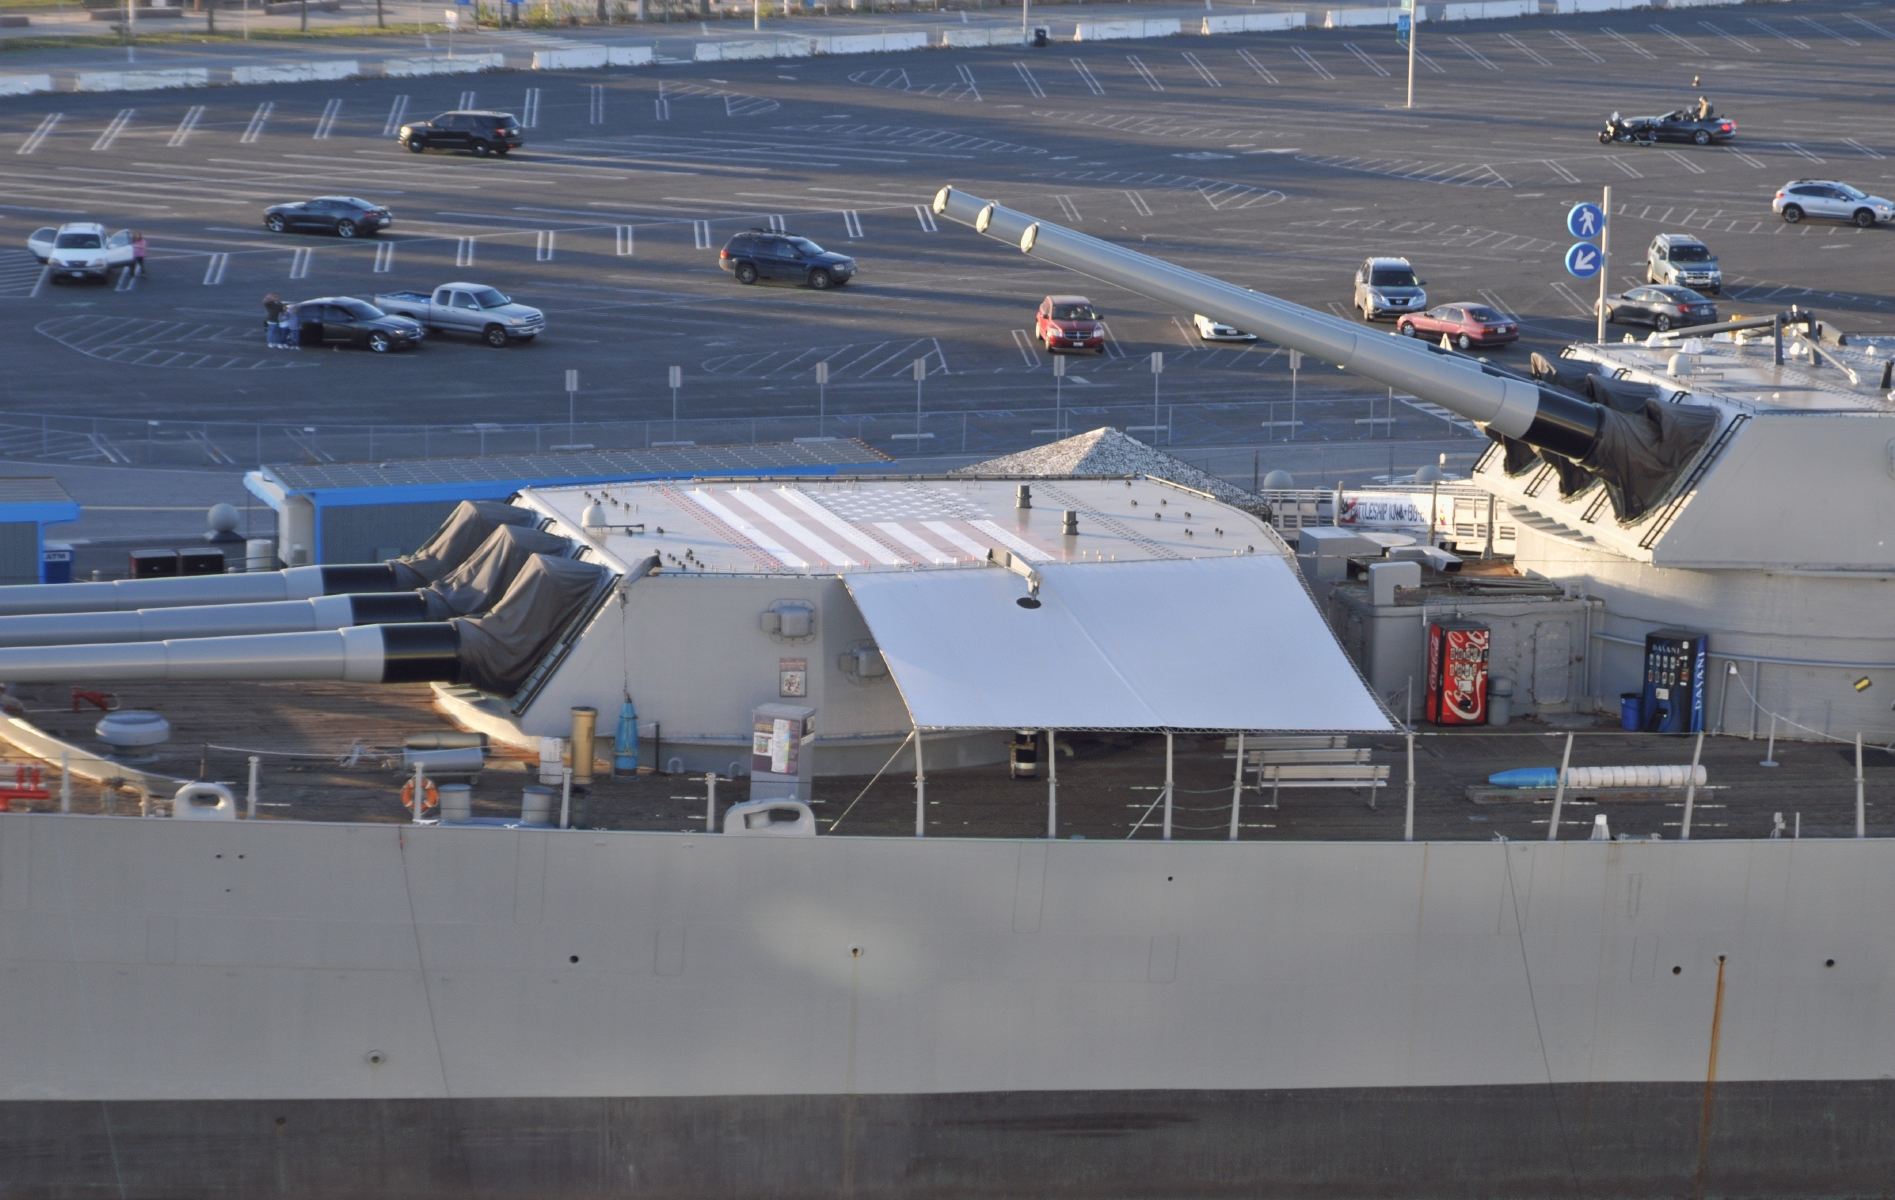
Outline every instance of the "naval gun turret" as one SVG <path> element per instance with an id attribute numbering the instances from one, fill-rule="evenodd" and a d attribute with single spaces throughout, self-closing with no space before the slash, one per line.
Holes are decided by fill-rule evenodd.
<path id="1" fill-rule="evenodd" d="M 1548 674 L 1564 690 L 1569 662 L 1579 674 L 1579 699 L 1596 711 L 1617 711 L 1619 695 L 1640 688 L 1648 672 L 1647 637 L 1682 628 L 1709 638 L 1704 728 L 1758 735 L 1773 722 L 1792 736 L 1887 741 L 1895 732 L 1886 692 L 1895 682 L 1895 628 L 1884 593 L 1895 577 L 1895 543 L 1887 517 L 1895 472 L 1895 339 L 1849 335 L 1794 310 L 1617 343 L 1579 343 L 1534 364 L 1534 379 L 1254 292 L 945 188 L 934 199 L 935 212 L 1041 259 L 1257 334 L 1473 419 L 1495 440 L 1473 469 L 1472 481 L 1499 500 L 1518 532 L 1514 565 L 1585 598 L 1591 610 L 1583 647 L 1554 651 L 1561 668 Z"/>
<path id="2" fill-rule="evenodd" d="M 1636 405 L 1628 409 L 1602 404 L 1550 383 L 1520 377 L 1414 340 L 1390 335 L 1049 223 L 947 186 L 934 197 L 933 211 L 1037 258 L 1220 321 L 1441 406 L 1480 424 L 1496 440 L 1511 440 L 1572 463 L 1604 481 L 1625 516 L 1644 511 L 1672 486 L 1718 425 L 1715 410 Z"/>
<path id="3" fill-rule="evenodd" d="M 501 525 L 461 564 L 428 586 L 407 590 L 328 594 L 306 599 L 139 608 L 129 611 L 36 613 L 0 616 L 0 647 L 51 646 L 195 639 L 248 634 L 317 632 L 354 626 L 434 622 L 489 612 L 534 554 L 567 555 L 574 549 L 570 539 L 518 525 Z"/>
<path id="4" fill-rule="evenodd" d="M 505 525 L 535 527 L 542 519 L 539 514 L 506 503 L 491 501 L 462 501 L 427 543 L 410 555 L 377 563 L 293 567 L 279 571 L 190 577 L 29 585 L 0 588 L 0 615 L 132 612 L 144 609 L 298 601 L 337 596 L 408 591 L 434 584 L 469 558 L 497 528 Z"/>

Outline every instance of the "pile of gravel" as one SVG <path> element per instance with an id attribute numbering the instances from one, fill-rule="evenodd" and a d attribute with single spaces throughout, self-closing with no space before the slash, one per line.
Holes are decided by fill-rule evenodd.
<path id="1" fill-rule="evenodd" d="M 1211 494 L 1223 502 L 1247 509 L 1261 508 L 1263 499 L 1108 426 L 1062 440 L 958 469 L 953 474 L 1020 476 L 1107 476 L 1148 475 Z"/>

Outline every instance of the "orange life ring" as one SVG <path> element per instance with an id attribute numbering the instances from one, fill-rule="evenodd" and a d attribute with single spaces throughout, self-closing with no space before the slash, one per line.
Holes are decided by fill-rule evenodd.
<path id="1" fill-rule="evenodd" d="M 438 808 L 439 802 L 437 787 L 432 780 L 424 780 L 424 810 Z M 414 782 L 411 780 L 404 785 L 401 794 L 401 799 L 404 807 L 412 811 L 414 807 Z"/>

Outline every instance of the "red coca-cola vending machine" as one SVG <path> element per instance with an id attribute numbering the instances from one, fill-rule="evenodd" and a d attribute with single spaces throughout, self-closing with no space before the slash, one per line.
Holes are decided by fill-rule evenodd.
<path id="1" fill-rule="evenodd" d="M 1490 640 L 1489 628 L 1473 621 L 1449 619 L 1431 622 L 1428 629 L 1425 711 L 1427 721 L 1440 725 L 1479 725 L 1487 722 L 1487 674 Z"/>

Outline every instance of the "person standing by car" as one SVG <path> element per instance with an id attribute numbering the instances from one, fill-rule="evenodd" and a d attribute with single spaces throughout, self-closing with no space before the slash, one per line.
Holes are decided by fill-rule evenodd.
<path id="1" fill-rule="evenodd" d="M 145 273 L 147 249 L 147 241 L 145 235 L 140 231 L 134 230 L 131 234 L 134 255 L 133 274 L 141 279 Z"/>
<path id="2" fill-rule="evenodd" d="M 269 293 L 262 302 L 266 312 L 266 339 L 268 347 L 272 349 L 283 348 L 281 323 L 286 306 L 275 293 Z"/>
<path id="3" fill-rule="evenodd" d="M 297 305 L 285 303 L 279 322 L 284 349 L 297 350 L 302 349 L 300 316 Z"/>

